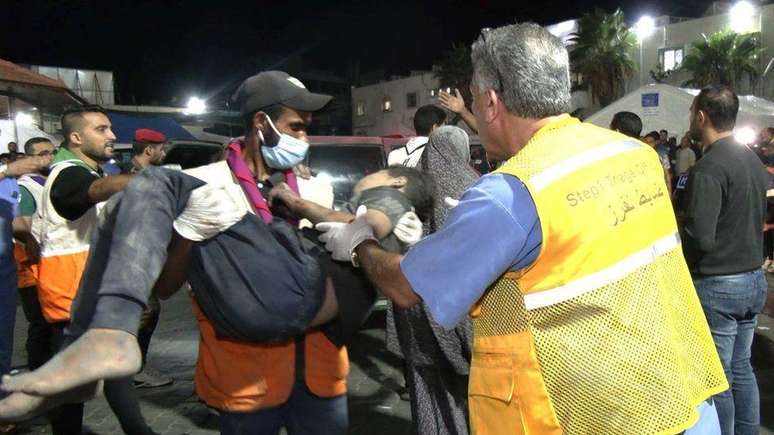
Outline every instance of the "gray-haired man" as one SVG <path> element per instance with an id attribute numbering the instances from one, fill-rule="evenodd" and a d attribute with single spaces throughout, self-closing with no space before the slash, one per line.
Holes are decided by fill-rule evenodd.
<path id="1" fill-rule="evenodd" d="M 728 387 L 681 251 L 672 209 L 655 151 L 620 134 L 570 118 L 569 56 L 561 41 L 536 24 L 518 24 L 485 31 L 472 47 L 472 107 L 481 140 L 489 156 L 507 162 L 495 173 L 486 175 L 465 192 L 440 231 L 418 242 L 405 256 L 388 253 L 375 244 L 367 221 L 358 219 L 325 235 L 334 259 L 358 261 L 375 286 L 403 308 L 424 301 L 436 321 L 449 329 L 471 310 L 475 335 L 469 387 L 470 424 L 474 433 L 500 434 L 619 433 L 700 433 L 706 426 L 717 431 L 717 415 L 707 398 Z"/>

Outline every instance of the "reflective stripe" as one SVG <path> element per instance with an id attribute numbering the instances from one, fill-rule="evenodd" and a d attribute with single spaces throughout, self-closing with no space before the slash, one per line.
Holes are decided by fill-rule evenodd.
<path id="1" fill-rule="evenodd" d="M 48 257 L 70 255 L 90 250 L 90 246 L 91 245 L 87 244 L 77 246 L 63 249 L 57 249 L 45 250 L 41 252 L 41 256 Z"/>
<path id="2" fill-rule="evenodd" d="M 525 295 L 524 299 L 526 310 L 532 310 L 557 304 L 605 286 L 622 279 L 632 272 L 653 262 L 660 256 L 666 254 L 680 245 L 680 234 L 676 232 L 668 236 L 658 240 L 648 247 L 629 256 L 614 265 L 565 285 L 551 289 Z"/>
<path id="3" fill-rule="evenodd" d="M 626 141 L 608 143 L 584 152 L 561 162 L 544 170 L 544 171 L 532 177 L 530 181 L 535 192 L 539 192 L 564 177 L 588 165 L 618 154 L 640 148 L 644 146 L 642 143 L 632 140 L 624 140 Z"/>

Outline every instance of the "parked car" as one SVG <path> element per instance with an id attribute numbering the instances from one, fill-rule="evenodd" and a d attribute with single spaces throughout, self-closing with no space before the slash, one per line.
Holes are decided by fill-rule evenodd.
<path id="1" fill-rule="evenodd" d="M 334 208 L 340 209 L 352 195 L 352 191 L 357 182 L 365 176 L 378 171 L 386 167 L 385 139 L 377 137 L 337 136 L 310 136 L 310 149 L 305 162 L 318 176 L 330 182 L 334 189 Z"/>
<path id="2" fill-rule="evenodd" d="M 167 154 L 164 161 L 164 165 L 178 165 L 183 169 L 187 169 L 212 163 L 220 158 L 223 152 L 224 148 L 223 144 L 217 142 L 194 140 L 173 140 L 169 141 L 167 148 Z M 114 145 L 114 156 L 115 164 L 120 165 L 125 164 L 130 162 L 132 158 L 132 143 L 118 143 Z"/>

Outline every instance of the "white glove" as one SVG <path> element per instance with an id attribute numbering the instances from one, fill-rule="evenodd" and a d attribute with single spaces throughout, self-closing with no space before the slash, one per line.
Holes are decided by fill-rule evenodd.
<path id="1" fill-rule="evenodd" d="M 454 208 L 458 205 L 460 201 L 452 198 L 450 197 L 445 197 L 444 202 L 445 206 L 448 208 Z"/>
<path id="2" fill-rule="evenodd" d="M 224 231 L 241 220 L 248 211 L 240 200 L 243 194 L 239 185 L 233 184 L 218 186 L 207 184 L 192 191 L 185 209 L 173 224 L 174 229 L 184 238 L 194 241 L 200 241 L 208 239 Z"/>
<path id="3" fill-rule="evenodd" d="M 409 211 L 402 216 L 394 227 L 393 232 L 399 240 L 409 246 L 413 246 L 415 244 L 422 238 L 423 230 L 423 225 L 415 212 Z"/>
<path id="4" fill-rule="evenodd" d="M 315 228 L 324 233 L 318 239 L 325 244 L 325 248 L 332 253 L 332 259 L 339 261 L 352 261 L 352 253 L 358 245 L 367 240 L 376 240 L 373 229 L 366 220 L 366 207 L 361 205 L 357 210 L 355 220 L 348 224 L 336 222 L 326 222 L 318 223 Z"/>

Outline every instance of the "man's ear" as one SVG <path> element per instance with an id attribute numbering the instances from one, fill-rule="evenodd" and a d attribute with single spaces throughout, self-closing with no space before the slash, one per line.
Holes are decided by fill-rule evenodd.
<path id="1" fill-rule="evenodd" d="M 83 143 L 81 134 L 76 131 L 72 131 L 74 132 L 71 132 L 68 138 L 68 143 L 72 143 L 78 145 L 82 144 Z"/>
<path id="2" fill-rule="evenodd" d="M 268 126 L 268 122 L 267 120 L 268 116 L 266 113 L 259 111 L 254 114 L 253 119 L 253 128 L 257 130 L 265 131 Z"/>
<path id="3" fill-rule="evenodd" d="M 706 125 L 707 117 L 705 112 L 701 110 L 698 110 L 696 114 L 696 119 L 699 126 L 703 127 Z"/>
<path id="4" fill-rule="evenodd" d="M 501 108 L 500 106 L 501 101 L 498 94 L 494 90 L 490 89 L 486 91 L 484 98 L 485 99 L 484 112 L 484 118 L 486 122 L 490 123 L 496 119 L 499 116 Z"/>

